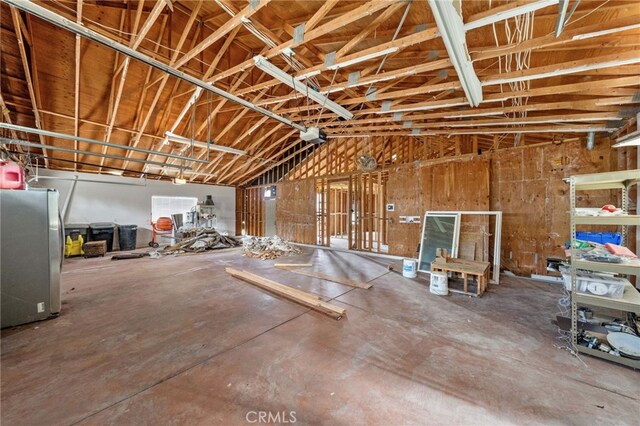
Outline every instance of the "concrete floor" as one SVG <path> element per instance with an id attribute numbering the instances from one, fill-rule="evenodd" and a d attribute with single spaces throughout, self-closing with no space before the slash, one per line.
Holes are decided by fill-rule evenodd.
<path id="1" fill-rule="evenodd" d="M 348 236 L 331 236 L 330 239 L 330 247 L 335 248 L 346 250 L 349 249 Z M 375 239 L 375 232 L 371 234 L 373 234 L 372 249 L 373 252 L 377 252 L 377 242 Z M 382 243 L 380 251 L 382 253 L 388 253 L 388 245 Z"/>
<path id="2" fill-rule="evenodd" d="M 480 299 L 457 295 L 440 297 L 429 294 L 426 281 L 406 279 L 375 262 L 353 255 L 312 249 L 285 262 L 313 262 L 316 269 L 372 282 L 374 287 L 365 291 L 271 268 L 274 262 L 245 258 L 236 249 L 199 255 L 122 261 L 105 258 L 69 260 L 63 269 L 63 312 L 59 318 L 3 331 L 1 342 L 1 424 L 247 424 L 256 422 L 259 411 L 270 411 L 273 417 L 302 424 L 592 424 L 639 425 L 640 374 L 627 368 L 584 356 L 580 361 L 561 349 L 555 327 L 550 324 L 560 292 L 558 286 L 507 277 Z M 223 273 L 226 266 L 243 268 L 305 290 L 316 292 L 347 309 L 347 317 L 339 321 L 278 298 Z"/>

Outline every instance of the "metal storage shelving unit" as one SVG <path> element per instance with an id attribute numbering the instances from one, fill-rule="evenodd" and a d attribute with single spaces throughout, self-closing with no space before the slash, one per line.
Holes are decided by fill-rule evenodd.
<path id="1" fill-rule="evenodd" d="M 628 283 L 625 287 L 623 296 L 620 300 L 580 293 L 576 292 L 576 269 L 640 276 L 640 260 L 622 264 L 576 260 L 574 245 L 577 225 L 615 225 L 621 227 L 622 241 L 623 246 L 627 243 L 627 226 L 640 226 L 640 215 L 612 216 L 576 216 L 576 191 L 605 190 L 622 190 L 622 208 L 624 212 L 628 212 L 628 191 L 630 187 L 640 182 L 640 169 L 623 171 L 573 176 L 569 179 L 570 191 L 571 253 L 571 333 L 573 346 L 576 351 L 632 367 L 640 370 L 640 361 L 613 355 L 601 351 L 588 348 L 577 343 L 578 329 L 577 309 L 578 305 L 587 305 L 635 313 L 640 316 L 640 293 Z"/>

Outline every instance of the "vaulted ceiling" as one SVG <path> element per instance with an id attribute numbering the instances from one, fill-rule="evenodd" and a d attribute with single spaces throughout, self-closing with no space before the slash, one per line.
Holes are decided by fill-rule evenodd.
<path id="1" fill-rule="evenodd" d="M 328 141 L 316 149 L 301 141 L 298 129 L 211 92 L 39 18 L 2 2 L 1 11 L 0 104 L 3 122 L 104 142 L 109 145 L 3 129 L 2 136 L 29 142 L 33 145 L 4 145 L 14 152 L 29 152 L 30 159 L 52 168 L 170 177 L 180 174 L 191 181 L 243 186 L 283 164 L 300 166 L 324 150 L 344 159 L 359 153 L 376 153 L 379 163 L 424 159 L 585 137 L 590 131 L 602 136 L 625 126 L 638 110 L 640 83 L 640 2 L 604 0 L 455 1 L 465 26 L 466 49 L 484 94 L 478 107 L 471 107 L 428 2 L 415 0 L 323 1 L 308 0 L 194 1 L 147 0 L 138 2 L 52 0 L 32 2 L 147 56 L 305 127 L 317 126 L 327 131 Z M 350 111 L 354 117 L 347 120 L 255 66 L 255 56 L 260 55 L 298 81 Z M 246 151 L 246 155 L 223 152 L 166 138 L 166 132 Z M 298 177 L 331 172 L 331 162 L 323 166 Z"/>

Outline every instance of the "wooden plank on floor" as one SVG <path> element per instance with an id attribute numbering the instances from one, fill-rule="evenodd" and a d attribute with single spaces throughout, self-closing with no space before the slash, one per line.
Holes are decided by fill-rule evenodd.
<path id="1" fill-rule="evenodd" d="M 312 267 L 313 265 L 309 263 L 300 264 L 286 263 L 277 263 L 272 266 L 277 267 L 281 267 L 279 268 L 286 267 Z"/>
<path id="2" fill-rule="evenodd" d="M 227 273 L 235 277 L 280 296 L 315 310 L 333 317 L 339 320 L 346 314 L 346 310 L 335 305 L 322 301 L 318 295 L 293 288 L 276 282 L 246 271 L 242 271 L 231 268 L 224 268 Z"/>
<path id="3" fill-rule="evenodd" d="M 334 282 L 358 288 L 368 289 L 372 287 L 372 284 L 365 283 L 358 281 L 342 277 L 339 277 L 319 272 L 313 271 L 299 270 L 291 268 L 285 267 L 280 268 L 299 274 Z"/>

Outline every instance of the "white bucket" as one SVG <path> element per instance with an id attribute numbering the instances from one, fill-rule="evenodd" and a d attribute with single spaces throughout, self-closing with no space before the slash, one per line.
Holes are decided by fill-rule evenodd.
<path id="1" fill-rule="evenodd" d="M 437 295 L 448 295 L 448 278 L 446 272 L 438 272 L 432 271 L 430 277 L 430 292 Z"/>
<path id="2" fill-rule="evenodd" d="M 417 263 L 415 259 L 403 259 L 403 271 L 402 273 L 404 277 L 411 278 L 416 278 L 417 276 Z"/>

